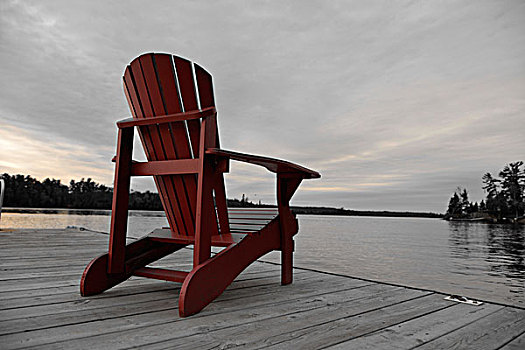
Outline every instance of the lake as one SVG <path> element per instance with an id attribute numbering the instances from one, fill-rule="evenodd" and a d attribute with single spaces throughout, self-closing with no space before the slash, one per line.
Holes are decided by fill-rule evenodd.
<path id="1" fill-rule="evenodd" d="M 296 238 L 295 266 L 368 279 L 433 290 L 449 294 L 460 294 L 471 298 L 525 307 L 525 226 L 490 225 L 478 223 L 450 222 L 437 219 L 298 215 L 300 230 Z M 73 211 L 52 214 L 32 213 L 2 213 L 0 228 L 64 228 L 68 226 L 84 227 L 94 231 L 109 232 L 109 211 Z M 155 228 L 168 225 L 163 212 L 131 211 L 129 222 L 129 236 L 139 237 Z M 275 252 L 265 256 L 263 260 L 279 262 L 279 254 Z"/>

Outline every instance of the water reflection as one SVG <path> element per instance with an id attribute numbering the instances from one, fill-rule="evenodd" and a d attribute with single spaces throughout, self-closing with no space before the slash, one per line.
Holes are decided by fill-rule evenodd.
<path id="1" fill-rule="evenodd" d="M 487 229 L 488 233 L 487 243 L 489 254 L 487 260 L 491 265 L 494 272 L 503 273 L 510 278 L 520 278 L 522 281 L 525 280 L 525 263 L 524 259 L 525 253 L 525 228 L 521 225 L 510 225 L 506 226 L 498 225 L 488 225 Z"/>
<path id="2" fill-rule="evenodd" d="M 456 265 L 463 266 L 463 270 L 467 271 L 469 267 L 476 266 L 495 279 L 494 283 L 502 283 L 510 288 L 509 292 L 525 294 L 525 227 L 521 225 L 509 225 L 460 222 L 449 222 L 450 235 L 449 242 L 451 257 L 456 260 Z"/>

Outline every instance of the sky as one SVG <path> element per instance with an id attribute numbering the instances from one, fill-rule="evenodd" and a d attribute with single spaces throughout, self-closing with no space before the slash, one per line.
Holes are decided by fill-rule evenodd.
<path id="1" fill-rule="evenodd" d="M 525 159 L 525 1 L 518 1 L 182 1 L 1 1 L 0 9 L 0 173 L 28 174 L 38 179 L 57 178 L 65 182 L 86 177 L 112 187 L 116 134 L 115 122 L 130 115 L 122 88 L 122 74 L 127 64 L 144 52 L 166 52 L 185 57 L 205 67 L 214 77 L 221 145 L 225 149 L 286 159 L 321 172 L 322 179 L 304 181 L 291 204 L 298 205 L 332 206 L 354 209 L 444 212 L 451 195 L 458 186 L 467 188 L 473 201 L 483 199 L 481 177 L 486 171 L 495 174 L 507 163 Z M 240 198 L 243 193 L 256 202 L 275 203 L 275 176 L 262 168 L 232 162 L 230 173 L 226 175 L 227 197 Z M 154 190 L 153 180 L 139 177 L 131 182 L 134 190 Z M 137 140 L 134 159 L 146 159 Z"/>

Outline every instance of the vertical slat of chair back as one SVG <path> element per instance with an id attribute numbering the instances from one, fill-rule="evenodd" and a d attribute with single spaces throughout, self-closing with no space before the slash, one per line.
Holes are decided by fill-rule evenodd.
<path id="1" fill-rule="evenodd" d="M 133 60 L 126 70 L 123 78 L 126 97 L 134 118 L 143 118 L 189 111 L 207 107 L 214 106 L 212 77 L 205 70 L 189 61 L 176 56 L 165 54 L 157 54 L 147 53 Z M 160 125 L 140 127 L 139 134 L 147 157 L 149 161 L 194 158 L 199 158 L 200 120 L 192 120 L 187 122 L 176 122 Z M 197 200 L 197 178 L 195 174 L 185 175 L 158 176 L 154 177 L 171 230 L 184 235 L 194 235 L 196 206 Z"/>
<path id="2" fill-rule="evenodd" d="M 183 110 L 185 112 L 199 109 L 198 98 L 196 92 L 193 71 L 193 64 L 189 61 L 173 55 L 174 64 L 176 69 L 175 70 L 180 88 L 180 94 Z M 188 131 L 190 136 L 193 153 L 195 158 L 199 158 L 200 121 L 198 120 L 187 121 Z"/>
<path id="3" fill-rule="evenodd" d="M 124 91 L 132 114 L 134 118 L 144 118 L 143 108 L 142 108 L 140 99 L 137 95 L 133 74 L 129 65 L 126 69 L 123 79 Z M 175 218 L 166 187 L 164 179 L 159 176 L 155 176 L 154 178 L 160 197 L 162 203 L 165 210 L 169 225 L 173 229 L 178 230 L 179 223 L 175 222 Z M 145 153 L 150 161 L 158 158 L 156 156 L 156 151 L 154 147 L 150 130 L 152 127 L 147 126 L 139 127 L 139 136 L 142 142 Z"/>

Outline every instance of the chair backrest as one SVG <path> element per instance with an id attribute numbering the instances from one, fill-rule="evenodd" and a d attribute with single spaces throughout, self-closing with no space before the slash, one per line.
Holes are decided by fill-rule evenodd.
<path id="1" fill-rule="evenodd" d="M 124 89 L 131 112 L 136 119 L 179 113 L 215 106 L 212 76 L 200 66 L 181 57 L 162 53 L 146 53 L 136 58 L 127 66 L 123 78 Z M 167 124 L 139 127 L 139 133 L 148 161 L 199 158 L 200 119 Z M 154 176 L 155 181 L 171 230 L 183 235 L 194 235 L 197 197 L 197 175 L 182 175 Z"/>

